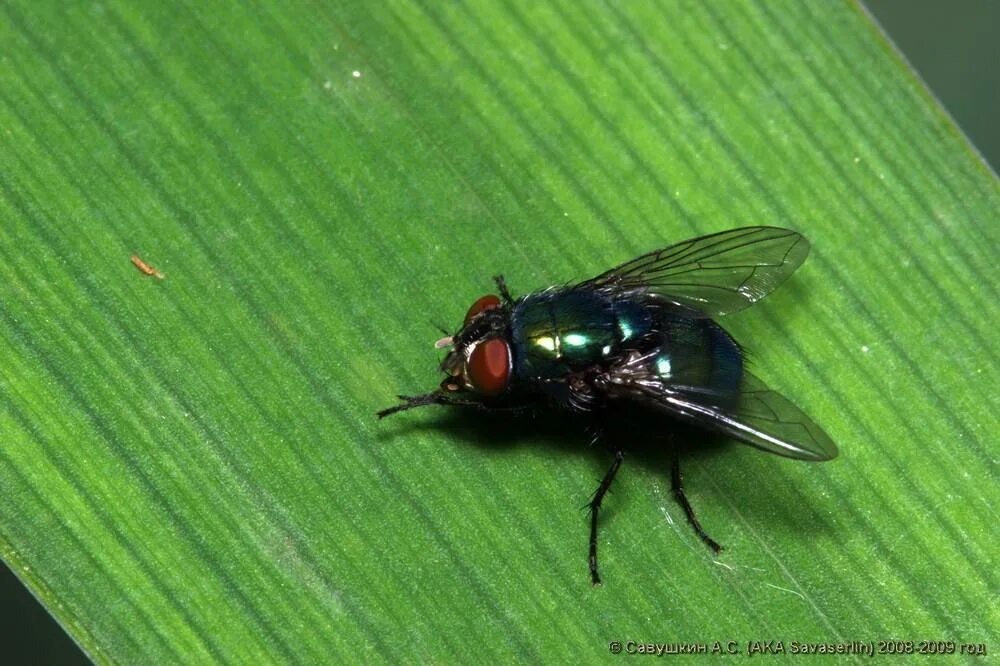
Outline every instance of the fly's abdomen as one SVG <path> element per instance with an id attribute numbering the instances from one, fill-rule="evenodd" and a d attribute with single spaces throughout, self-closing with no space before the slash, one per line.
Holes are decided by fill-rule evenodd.
<path id="1" fill-rule="evenodd" d="M 682 393 L 704 395 L 713 404 L 725 404 L 737 399 L 743 376 L 743 355 L 739 346 L 721 326 L 707 318 L 665 317 L 657 320 L 656 327 L 660 334 L 660 345 L 657 353 L 650 357 L 649 372 L 658 376 L 665 384 Z"/>
<path id="2" fill-rule="evenodd" d="M 621 350 L 623 345 L 647 332 L 652 319 L 639 304 L 615 302 L 599 293 L 580 291 L 552 291 L 528 296 L 515 307 L 512 319 L 512 337 L 516 369 L 521 377 L 527 379 L 554 379 L 601 363 Z"/>

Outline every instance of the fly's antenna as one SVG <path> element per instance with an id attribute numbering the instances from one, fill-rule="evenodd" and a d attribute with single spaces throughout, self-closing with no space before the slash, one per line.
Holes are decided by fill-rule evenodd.
<path id="1" fill-rule="evenodd" d="M 376 415 L 380 420 L 390 415 L 417 407 L 435 404 L 444 404 L 447 402 L 444 397 L 440 392 L 434 392 L 417 396 L 406 396 L 402 395 L 396 396 L 403 402 L 392 407 L 381 410 Z"/>

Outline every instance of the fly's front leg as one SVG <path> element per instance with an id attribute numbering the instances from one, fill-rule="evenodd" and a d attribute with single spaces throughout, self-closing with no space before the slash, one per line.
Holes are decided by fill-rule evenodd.
<path id="1" fill-rule="evenodd" d="M 513 304 L 514 300 L 510 293 L 506 284 L 503 274 L 494 276 L 494 280 L 498 290 L 506 305 L 510 305 Z"/>
<path id="2" fill-rule="evenodd" d="M 693 510 L 684 492 L 678 454 L 675 449 L 673 454 L 672 473 L 672 486 L 675 497 L 683 508 L 690 523 L 700 538 L 716 553 L 720 552 L 722 549 L 721 545 L 709 536 L 704 530 L 697 519 Z"/>
<path id="3" fill-rule="evenodd" d="M 623 460 L 624 455 L 622 450 L 616 448 L 614 461 L 601 481 L 589 504 L 591 515 L 591 524 L 589 554 L 589 566 L 593 585 L 599 585 L 601 581 L 598 573 L 597 560 L 597 524 L 598 514 L 603 498 L 608 491 Z"/>

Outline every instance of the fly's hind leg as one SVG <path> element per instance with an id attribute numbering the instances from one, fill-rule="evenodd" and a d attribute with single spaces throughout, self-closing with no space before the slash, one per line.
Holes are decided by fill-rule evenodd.
<path id="1" fill-rule="evenodd" d="M 688 520 L 700 538 L 716 553 L 722 551 L 722 546 L 708 535 L 704 530 L 697 519 L 693 510 L 684 492 L 679 463 L 679 456 L 675 450 L 673 454 L 672 471 L 672 487 L 675 497 L 684 509 Z"/>
<path id="2" fill-rule="evenodd" d="M 493 277 L 499 292 L 504 301 L 508 305 L 513 304 L 514 300 L 509 291 L 504 276 L 500 274 Z"/>
<path id="3" fill-rule="evenodd" d="M 591 524 L 589 550 L 589 566 L 593 585 L 599 585 L 601 581 L 598 573 L 597 560 L 597 524 L 598 514 L 603 498 L 610 488 L 625 455 L 622 450 L 616 448 L 613 462 L 601 481 L 588 506 L 591 512 Z"/>

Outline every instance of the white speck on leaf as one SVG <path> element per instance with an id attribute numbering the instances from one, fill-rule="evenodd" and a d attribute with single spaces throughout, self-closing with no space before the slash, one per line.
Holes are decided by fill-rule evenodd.
<path id="1" fill-rule="evenodd" d="M 361 76 L 361 72 L 357 70 L 353 70 L 355 71 L 352 71 L 352 76 L 355 78 L 360 78 Z"/>
<path id="2" fill-rule="evenodd" d="M 798 592 L 790 589 L 785 588 L 765 582 L 764 584 L 775 589 L 791 593 L 805 600 L 805 596 Z"/>

